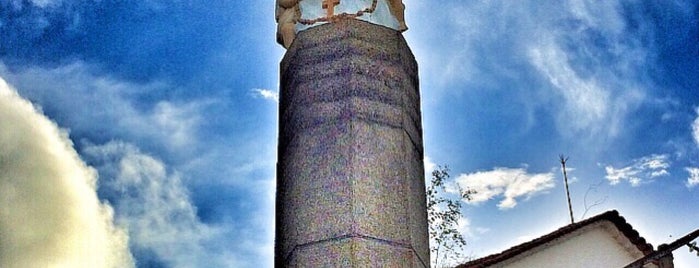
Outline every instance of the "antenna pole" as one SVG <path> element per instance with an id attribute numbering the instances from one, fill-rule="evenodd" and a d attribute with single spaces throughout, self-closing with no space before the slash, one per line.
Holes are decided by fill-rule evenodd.
<path id="1" fill-rule="evenodd" d="M 564 155 L 560 155 L 560 161 L 562 165 L 562 171 L 564 176 L 565 186 L 568 204 L 570 214 L 571 224 L 574 223 L 574 219 L 571 201 L 569 190 L 566 168 L 566 163 L 568 159 L 568 157 L 564 157 Z"/>

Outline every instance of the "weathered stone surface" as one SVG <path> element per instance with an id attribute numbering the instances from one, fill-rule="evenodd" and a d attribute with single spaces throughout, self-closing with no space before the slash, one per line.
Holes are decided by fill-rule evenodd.
<path id="1" fill-rule="evenodd" d="M 280 127 L 277 172 L 277 208 L 275 248 L 275 262 L 278 267 L 344 267 L 348 266 L 425 267 L 429 265 L 429 253 L 426 215 L 421 116 L 416 62 L 400 33 L 392 29 L 356 20 L 345 20 L 309 29 L 300 33 L 281 63 Z"/>

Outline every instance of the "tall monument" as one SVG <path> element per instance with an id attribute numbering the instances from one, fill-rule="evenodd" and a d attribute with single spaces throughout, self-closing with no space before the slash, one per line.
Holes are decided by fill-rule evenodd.
<path id="1" fill-rule="evenodd" d="M 275 261 L 276 267 L 429 267 L 429 250 L 423 158 L 423 146 L 417 64 L 401 33 L 407 28 L 403 18 L 402 0 L 277 0 L 278 42 L 288 49 L 281 63 L 276 211 Z"/>

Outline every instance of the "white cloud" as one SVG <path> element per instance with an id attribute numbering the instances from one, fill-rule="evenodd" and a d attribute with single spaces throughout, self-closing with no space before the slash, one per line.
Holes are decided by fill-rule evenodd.
<path id="1" fill-rule="evenodd" d="M 44 8 L 48 8 L 57 7 L 61 5 L 63 1 L 61 0 L 29 0 L 28 3 L 36 7 L 44 9 Z M 21 11 L 24 7 L 25 2 L 20 0 L 10 0 L 9 3 L 14 10 L 12 11 Z"/>
<path id="2" fill-rule="evenodd" d="M 199 104 L 194 104 L 176 105 L 170 102 L 162 101 L 157 103 L 149 117 L 150 120 L 140 123 L 147 123 L 152 122 L 158 127 L 159 131 L 166 131 L 169 135 L 170 145 L 178 147 L 184 147 L 190 144 L 194 139 L 195 131 L 200 123 L 201 119 L 198 113 Z"/>
<path id="3" fill-rule="evenodd" d="M 601 3 L 582 0 L 567 1 L 473 1 L 441 4 L 434 7 L 424 3 L 413 3 L 407 7 L 415 10 L 428 9 L 437 15 L 424 19 L 420 12 L 408 13 L 414 25 L 406 35 L 434 38 L 412 38 L 411 43 L 426 75 L 421 82 L 431 86 L 427 103 L 436 96 L 457 96 L 463 92 L 443 92 L 458 90 L 480 91 L 485 90 L 507 91 L 511 102 L 524 108 L 522 116 L 534 114 L 543 109 L 549 110 L 560 133 L 581 138 L 586 142 L 602 142 L 600 135 L 613 138 L 622 135 L 627 117 L 645 101 L 649 87 L 643 82 L 647 72 L 642 67 L 648 58 L 645 40 L 651 26 L 642 22 L 635 26 L 634 34 L 628 34 L 624 6 L 615 1 Z M 440 44 L 426 44 L 424 40 L 430 40 L 440 38 Z M 531 116 L 526 124 L 534 124 L 538 118 Z M 440 31 L 434 31 L 429 25 L 440 25 Z"/>
<path id="4" fill-rule="evenodd" d="M 481 238 L 481 236 L 489 232 L 491 230 L 489 228 L 472 226 L 473 225 L 470 219 L 462 215 L 457 222 L 457 230 L 463 235 L 466 240 L 479 239 Z"/>
<path id="5" fill-rule="evenodd" d="M 431 158 L 429 156 L 425 156 L 424 159 L 424 167 L 426 175 L 427 175 L 431 174 L 437 167 L 437 164 L 433 162 Z"/>
<path id="6" fill-rule="evenodd" d="M 457 230 L 465 237 L 470 237 L 474 234 L 472 234 L 472 229 L 471 222 L 468 218 L 461 216 L 457 221 Z"/>
<path id="7" fill-rule="evenodd" d="M 0 151 L 0 238 L 0 267 L 133 267 L 133 262 L 128 247 L 128 238 L 124 230 L 115 226 L 112 222 L 113 212 L 110 206 L 99 201 L 96 192 L 97 175 L 95 171 L 84 163 L 73 148 L 67 133 L 35 109 L 31 103 L 21 97 L 0 78 Z"/>
<path id="8" fill-rule="evenodd" d="M 697 115 L 698 115 L 692 125 L 692 131 L 694 140 L 698 147 L 699 145 L 699 108 L 696 108 Z"/>
<path id="9" fill-rule="evenodd" d="M 689 179 L 688 177 L 686 185 L 688 188 L 692 188 L 698 186 L 699 186 L 699 168 L 695 167 L 690 167 L 686 169 L 689 174 Z"/>
<path id="10" fill-rule="evenodd" d="M 581 66 L 570 58 L 581 57 L 565 50 L 556 40 L 561 38 L 551 35 L 532 45 L 528 52 L 528 57 L 530 62 L 548 82 L 551 86 L 552 95 L 562 98 L 559 105 L 559 98 L 553 98 L 554 107 L 560 107 L 555 116 L 559 130 L 563 133 L 572 134 L 586 133 L 591 135 L 602 134 L 612 137 L 617 136 L 622 129 L 623 121 L 628 113 L 640 104 L 646 96 L 633 81 L 624 77 L 609 77 L 610 71 L 604 69 L 625 68 L 620 66 Z"/>
<path id="11" fill-rule="evenodd" d="M 146 84 L 135 84 L 104 76 L 96 75 L 89 66 L 81 62 L 76 62 L 52 69 L 33 67 L 10 71 L 0 62 L 0 74 L 12 81 L 16 81 L 21 88 L 21 93 L 27 97 L 62 113 L 62 120 L 74 130 L 108 133 L 127 139 L 138 139 L 161 147 L 171 152 L 185 148 L 189 154 L 191 147 L 197 140 L 198 129 L 202 122 L 201 111 L 213 102 L 209 100 L 196 100 L 185 102 L 173 100 L 162 100 L 153 104 L 141 103 L 133 96 L 147 92 L 171 90 L 171 86 L 161 82 L 154 82 Z"/>
<path id="12" fill-rule="evenodd" d="M 198 219 L 189 223 L 202 227 L 192 233 L 176 231 L 184 241 L 190 241 L 191 245 L 181 245 L 179 240 L 167 246 L 167 239 L 159 236 L 147 241 L 135 236 L 131 239 L 132 251 L 137 258 L 165 255 L 162 259 L 170 263 L 169 267 L 176 267 L 175 262 L 190 267 L 252 267 L 273 265 L 273 232 L 268 223 L 273 223 L 274 199 L 266 194 L 274 192 L 273 170 L 275 154 L 274 129 L 253 132 L 256 137 L 226 130 L 225 134 L 203 127 L 212 123 L 217 129 L 241 118 L 234 113 L 221 115 L 220 110 L 232 108 L 226 98 L 211 97 L 184 101 L 176 99 L 151 100 L 142 96 L 162 97 L 162 92 L 177 89 L 166 83 L 156 81 L 144 84 L 120 80 L 103 74 L 85 63 L 77 62 L 53 68 L 29 67 L 10 70 L 0 62 L 0 76 L 4 75 L 21 87 L 20 93 L 55 114 L 62 124 L 69 126 L 76 139 L 85 145 L 80 153 L 98 168 L 100 179 L 100 197 L 109 199 L 114 207 L 117 222 L 137 226 L 133 223 L 151 222 L 161 224 L 157 217 L 135 213 L 119 205 L 129 203 L 144 205 L 152 203 L 131 201 L 135 196 L 119 194 L 117 187 L 109 182 L 120 178 L 116 172 L 122 170 L 119 162 L 127 155 L 143 155 L 149 157 L 167 170 L 164 181 L 176 180 L 183 193 L 187 193 L 187 185 L 195 185 L 200 188 L 192 189 L 188 206 L 195 209 L 195 202 L 201 199 L 209 220 L 216 221 L 215 225 L 205 224 Z M 114 157 L 95 164 L 85 148 L 106 146 L 89 145 L 92 141 L 123 140 L 148 150 L 148 156 L 132 145 L 136 153 L 127 154 L 125 149 L 120 153 L 103 153 Z M 214 201 L 200 195 L 228 194 L 226 201 L 232 203 L 224 209 Z M 185 227 L 157 226 L 152 228 L 166 228 L 161 231 L 149 231 L 156 234 L 168 234 Z M 182 248 L 191 249 L 191 253 L 172 256 L 167 250 L 188 251 Z M 131 233 L 148 234 L 147 230 L 130 229 Z M 149 248 L 146 254 L 138 248 L 159 247 L 158 251 Z M 145 189 L 135 191 L 139 196 L 146 195 Z M 155 165 L 144 165 L 143 169 L 152 169 Z M 105 165 L 110 165 L 113 172 L 107 172 Z M 114 195 L 106 195 L 104 191 L 111 191 Z M 179 216 L 190 212 L 181 211 Z M 149 176 L 159 174 L 150 172 Z M 169 186 L 162 189 L 169 191 Z"/>
<path id="13" fill-rule="evenodd" d="M 668 155 L 652 155 L 633 160 L 632 164 L 628 166 L 619 168 L 614 168 L 613 166 L 609 165 L 605 167 L 606 175 L 605 177 L 613 186 L 625 180 L 635 187 L 639 186 L 643 183 L 649 182 L 658 177 L 667 176 L 670 174 L 667 170 L 670 166 L 669 157 Z"/>
<path id="14" fill-rule="evenodd" d="M 583 79 L 576 73 L 568 60 L 567 56 L 563 50 L 554 44 L 547 44 L 546 47 L 538 47 L 531 50 L 529 55 L 534 66 L 542 73 L 564 98 L 569 115 L 568 116 L 577 120 L 568 120 L 568 126 L 576 130 L 588 128 L 608 116 L 609 108 L 610 93 L 599 86 L 597 81 L 590 79 Z"/>
<path id="15" fill-rule="evenodd" d="M 607 1 L 603 2 L 584 0 L 572 0 L 567 2 L 567 7 L 573 17 L 583 22 L 584 25 L 591 28 L 598 29 L 608 34 L 613 35 L 621 33 L 625 27 L 624 18 L 619 13 L 622 7 L 620 5 L 617 1 Z"/>
<path id="16" fill-rule="evenodd" d="M 491 171 L 485 171 L 459 175 L 456 180 L 459 185 L 465 189 L 471 189 L 477 192 L 468 203 L 478 204 L 494 198 L 498 196 L 503 196 L 503 200 L 500 201 L 497 206 L 501 209 L 509 209 L 514 208 L 517 204 L 517 199 L 522 197 L 529 198 L 537 194 L 542 193 L 555 186 L 553 173 L 544 173 L 530 174 L 523 168 L 496 168 Z"/>
<path id="17" fill-rule="evenodd" d="M 151 251 L 171 267 L 234 267 L 236 259 L 212 245 L 213 240 L 224 235 L 225 230 L 204 224 L 197 218 L 196 207 L 192 204 L 188 193 L 177 173 L 168 172 L 167 168 L 162 161 L 141 152 L 135 146 L 121 142 L 114 141 L 104 145 L 86 147 L 85 153 L 96 159 L 107 159 L 101 169 L 113 170 L 112 178 L 105 178 L 101 187 L 121 197 L 114 203 L 118 222 L 129 227 L 131 243 L 136 249 L 146 249 Z"/>
<path id="18" fill-rule="evenodd" d="M 252 89 L 252 92 L 255 97 L 260 97 L 264 99 L 271 100 L 275 102 L 279 102 L 279 95 L 278 93 L 268 89 L 261 89 L 255 88 L 257 89 Z"/>
<path id="19" fill-rule="evenodd" d="M 432 172 L 436 169 L 438 165 L 434 163 L 430 157 L 429 156 L 425 156 L 423 161 L 424 165 L 425 180 L 426 186 L 427 184 L 428 186 L 431 181 L 432 176 Z"/>
<path id="20" fill-rule="evenodd" d="M 30 0 L 30 2 L 34 5 L 38 7 L 43 8 L 49 7 L 56 6 L 60 5 L 62 2 L 61 0 Z"/>

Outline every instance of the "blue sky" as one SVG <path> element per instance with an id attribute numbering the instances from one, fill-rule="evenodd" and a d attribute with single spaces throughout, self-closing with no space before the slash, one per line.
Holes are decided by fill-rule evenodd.
<path id="1" fill-rule="evenodd" d="M 84 172 L 87 187 L 98 194 L 78 194 L 95 207 L 85 218 L 99 219 L 116 252 L 124 253 L 124 242 L 138 267 L 272 267 L 275 174 L 276 161 L 278 68 L 285 49 L 275 43 L 274 1 L 104 0 L 0 0 L 0 67 L 2 111 L 18 115 L 0 122 L 3 146 L 16 145 L 0 156 L 0 163 L 17 156 L 38 160 L 30 169 L 0 164 L 8 175 L 54 167 L 35 146 L 57 146 L 62 152 L 51 157 L 76 160 L 65 165 Z M 699 118 L 699 4 L 695 1 L 406 1 L 406 20 L 411 29 L 404 34 L 419 63 L 427 167 L 448 164 L 457 183 L 480 192 L 463 210 L 462 230 L 468 240 L 467 255 L 483 256 L 536 237 L 566 224 L 569 220 L 558 155 L 571 156 L 568 162 L 572 202 L 576 220 L 616 208 L 655 247 L 699 228 Z M 23 181 L 0 178 L 18 190 L 30 179 L 50 182 L 58 179 L 37 171 Z M 676 251 L 677 267 L 697 266 L 699 260 L 684 248 Z M 57 212 L 68 208 L 48 205 L 50 201 L 32 205 Z M 19 199 L 0 199 L 6 214 Z M 18 135 L 21 125 L 42 135 Z M 2 222 L 0 232 L 11 232 L 14 222 Z M 113 214 L 102 211 L 95 204 L 109 205 Z M 23 257 L 0 251 L 4 259 Z"/>

